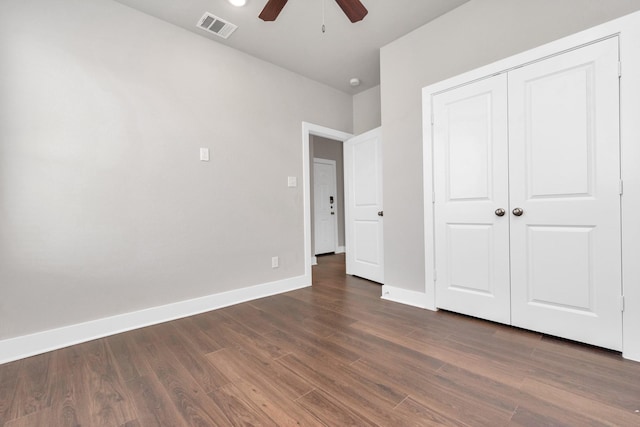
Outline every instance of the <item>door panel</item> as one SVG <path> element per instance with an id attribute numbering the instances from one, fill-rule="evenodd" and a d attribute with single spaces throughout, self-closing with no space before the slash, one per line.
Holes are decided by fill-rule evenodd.
<path id="1" fill-rule="evenodd" d="M 352 138 L 344 143 L 344 151 L 346 192 L 345 196 L 346 206 L 345 236 L 346 240 L 346 274 L 356 275 L 380 283 L 384 282 L 383 218 L 377 213 L 382 212 L 382 147 L 380 128 Z"/>
<path id="2" fill-rule="evenodd" d="M 593 277 L 589 268 L 593 263 L 593 233 L 594 227 L 534 226 L 528 226 L 527 249 L 529 270 L 527 280 L 528 285 L 527 298 L 532 304 L 562 310 L 567 309 L 572 310 L 593 311 Z M 547 256 L 553 253 L 557 256 Z"/>
<path id="3" fill-rule="evenodd" d="M 435 209 L 436 285 L 436 303 L 437 307 L 504 323 L 510 323 L 509 254 L 509 216 L 495 216 L 496 209 L 508 209 L 508 161 L 506 75 L 499 75 L 433 96 L 434 125 L 433 130 Z"/>
<path id="4" fill-rule="evenodd" d="M 620 216 L 619 181 L 620 177 L 618 114 L 618 39 L 613 38 L 517 69 L 509 73 L 509 125 L 511 208 L 521 208 L 525 212 L 521 217 L 511 214 L 512 318 L 513 325 L 618 350 L 622 347 Z"/>
<path id="5" fill-rule="evenodd" d="M 527 190 L 528 198 L 556 196 L 586 196 L 591 194 L 593 174 L 593 150 L 592 107 L 589 97 L 589 92 L 594 76 L 594 64 L 590 63 L 544 75 L 526 82 L 526 124 L 531 127 L 526 131 L 528 156 L 529 184 Z M 516 72 L 514 79 L 519 78 Z"/>
<path id="6" fill-rule="evenodd" d="M 450 272 L 449 288 L 461 291 L 480 293 L 484 296 L 492 297 L 493 279 L 490 268 L 493 249 L 492 226 L 477 224 L 472 225 L 458 224 L 447 224 L 447 254 L 449 261 Z"/>

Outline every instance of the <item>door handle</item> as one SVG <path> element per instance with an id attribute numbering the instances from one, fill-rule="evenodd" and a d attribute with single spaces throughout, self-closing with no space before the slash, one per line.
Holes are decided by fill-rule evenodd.
<path id="1" fill-rule="evenodd" d="M 505 209 L 501 208 L 499 208 L 495 210 L 495 215 L 500 217 L 504 216 L 506 212 Z"/>
<path id="2" fill-rule="evenodd" d="M 379 211 L 377 214 L 378 216 L 383 217 L 383 211 Z"/>
<path id="3" fill-rule="evenodd" d="M 512 212 L 514 216 L 522 216 L 524 212 L 523 209 L 519 208 L 514 208 Z"/>

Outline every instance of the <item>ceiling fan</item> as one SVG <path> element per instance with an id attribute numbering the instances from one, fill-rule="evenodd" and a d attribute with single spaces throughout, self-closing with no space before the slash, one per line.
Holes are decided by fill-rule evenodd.
<path id="1" fill-rule="evenodd" d="M 368 11 L 362 3 L 358 0 L 335 0 L 340 7 L 351 22 L 354 23 L 362 20 L 367 15 Z M 259 18 L 265 21 L 275 21 L 288 0 L 269 0 L 260 14 Z"/>

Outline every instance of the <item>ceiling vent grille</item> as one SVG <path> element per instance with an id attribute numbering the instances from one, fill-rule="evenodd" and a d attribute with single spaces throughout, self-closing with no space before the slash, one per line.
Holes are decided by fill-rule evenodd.
<path id="1" fill-rule="evenodd" d="M 205 12 L 201 19 L 198 22 L 196 26 L 204 30 L 226 39 L 238 28 L 237 25 L 232 24 L 227 21 L 212 14 L 208 12 Z"/>

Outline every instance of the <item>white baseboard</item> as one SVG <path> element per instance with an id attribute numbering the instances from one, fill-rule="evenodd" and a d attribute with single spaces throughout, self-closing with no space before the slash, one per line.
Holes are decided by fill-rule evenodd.
<path id="1" fill-rule="evenodd" d="M 313 256 L 311 260 L 311 265 L 315 265 L 319 264 L 317 262 L 317 257 L 315 256 Z"/>
<path id="2" fill-rule="evenodd" d="M 8 339 L 0 341 L 0 364 L 28 357 L 80 343 L 131 330 L 198 314 L 252 300 L 311 286 L 311 278 L 306 275 L 278 281 L 234 290 L 128 313 L 32 334 Z"/>
<path id="3" fill-rule="evenodd" d="M 345 253 L 346 249 L 345 250 L 345 246 L 338 246 L 336 251 L 334 252 L 337 254 Z"/>
<path id="4" fill-rule="evenodd" d="M 426 301 L 426 294 L 422 292 L 413 291 L 386 285 L 382 285 L 382 299 L 420 308 L 427 309 L 428 307 Z"/>

